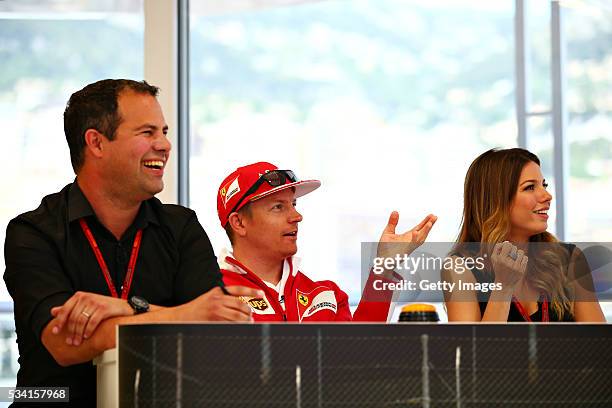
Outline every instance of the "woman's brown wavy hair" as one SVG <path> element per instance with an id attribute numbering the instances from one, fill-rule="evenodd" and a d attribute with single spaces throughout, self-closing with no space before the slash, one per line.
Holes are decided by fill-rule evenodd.
<path id="1" fill-rule="evenodd" d="M 462 243 L 474 242 L 490 245 L 505 241 L 510 233 L 510 213 L 517 191 L 521 173 L 525 165 L 532 161 L 540 166 L 540 159 L 534 154 L 522 148 L 513 148 L 509 149 L 492 149 L 485 152 L 475 159 L 467 171 L 464 187 L 464 207 L 460 231 L 457 242 Z M 528 283 L 551 299 L 551 307 L 560 319 L 567 313 L 572 314 L 572 308 L 566 283 L 566 270 L 570 255 L 560 246 L 555 246 L 538 249 L 537 256 L 530 251 L 526 278 Z M 530 237 L 529 242 L 558 242 L 557 238 L 545 231 Z"/>

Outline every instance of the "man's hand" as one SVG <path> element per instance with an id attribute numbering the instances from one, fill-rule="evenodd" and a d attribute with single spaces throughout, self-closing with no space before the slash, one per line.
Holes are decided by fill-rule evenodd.
<path id="1" fill-rule="evenodd" d="M 225 288 L 229 295 L 224 294 L 222 287 L 213 288 L 204 294 L 184 305 L 180 306 L 182 319 L 186 321 L 252 321 L 251 310 L 250 306 L 239 297 L 256 298 L 260 298 L 264 296 L 261 290 L 240 286 L 230 286 Z"/>
<path id="2" fill-rule="evenodd" d="M 136 315 L 126 301 L 119 299 L 90 293 L 78 292 L 63 305 L 52 309 L 52 313 L 55 317 L 43 330 L 41 341 L 56 361 L 64 367 L 88 361 L 102 352 L 116 346 L 115 337 L 117 324 L 136 323 L 204 321 L 251 321 L 251 308 L 239 297 L 264 297 L 261 290 L 237 286 L 225 288 L 229 295 L 224 294 L 222 287 L 216 287 L 186 304 L 173 307 L 157 307 L 149 312 Z M 58 333 L 67 337 L 66 342 L 59 338 Z M 90 315 L 88 319 L 83 311 Z M 84 332 L 91 333 L 84 337 Z M 96 327 L 90 326 L 94 322 Z"/>
<path id="3" fill-rule="evenodd" d="M 395 258 L 396 255 L 410 254 L 424 242 L 437 219 L 435 215 L 430 214 L 423 219 L 418 225 L 402 234 L 397 234 L 395 232 L 399 219 L 399 212 L 393 211 L 390 215 L 388 223 L 384 229 L 378 244 L 377 257 L 382 258 Z"/>
<path id="4" fill-rule="evenodd" d="M 76 292 L 64 305 L 52 308 L 51 313 L 56 319 L 52 330 L 52 334 L 59 334 L 66 325 L 67 331 L 66 344 L 70 345 L 79 346 L 83 340 L 91 337 L 95 330 L 102 321 L 113 317 L 130 316 L 134 314 L 133 310 L 125 300 L 87 292 Z M 253 297 L 263 297 L 263 293 L 259 290 L 237 286 L 227 288 L 230 296 L 224 294 L 221 288 L 217 287 L 211 290 L 179 308 L 186 313 L 181 315 L 185 321 L 251 321 L 251 308 L 239 298 L 240 296 Z"/>
<path id="5" fill-rule="evenodd" d="M 63 327 L 67 324 L 67 331 L 68 335 L 66 338 L 66 344 L 77 346 L 81 344 L 82 340 L 90 337 L 101 322 L 106 319 L 113 317 L 133 315 L 133 310 L 125 300 L 107 296 L 86 292 L 76 292 L 64 305 L 52 308 L 51 313 L 56 319 L 56 323 L 52 329 L 53 334 L 57 334 L 61 332 Z"/>

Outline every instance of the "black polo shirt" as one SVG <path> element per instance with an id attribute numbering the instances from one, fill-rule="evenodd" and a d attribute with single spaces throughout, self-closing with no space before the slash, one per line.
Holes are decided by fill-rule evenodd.
<path id="1" fill-rule="evenodd" d="M 97 220 L 92 208 L 75 181 L 57 193 L 45 197 L 37 209 L 20 215 L 11 221 L 7 228 L 5 247 L 6 270 L 4 276 L 7 288 L 13 299 L 20 367 L 17 377 L 17 386 L 70 386 L 70 400 L 74 406 L 95 406 L 96 386 L 95 368 L 91 362 L 65 367 L 59 366 L 41 342 L 42 331 L 51 319 L 50 308 L 64 304 L 77 290 L 111 296 L 110 292 L 94 253 L 79 224 L 79 218 L 85 218 L 99 246 L 119 295 L 123 284 L 134 239 L 138 228 L 144 231 L 129 296 L 142 296 L 152 304 L 163 306 L 173 306 L 185 303 L 221 284 L 221 275 L 209 240 L 193 211 L 182 206 L 162 204 L 156 197 L 143 202 L 135 220 L 119 241 Z"/>

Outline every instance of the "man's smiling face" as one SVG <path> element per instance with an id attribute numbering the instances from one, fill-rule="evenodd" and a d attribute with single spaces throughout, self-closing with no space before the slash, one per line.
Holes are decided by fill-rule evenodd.
<path id="1" fill-rule="evenodd" d="M 114 185 L 113 190 L 127 195 L 136 200 L 147 199 L 162 191 L 164 170 L 171 149 L 171 145 L 167 137 L 168 128 L 157 98 L 148 94 L 137 93 L 128 89 L 118 96 L 118 111 L 121 121 L 116 131 L 114 140 L 105 142 L 105 147 L 111 153 L 106 155 L 104 165 L 108 170 L 109 181 Z"/>

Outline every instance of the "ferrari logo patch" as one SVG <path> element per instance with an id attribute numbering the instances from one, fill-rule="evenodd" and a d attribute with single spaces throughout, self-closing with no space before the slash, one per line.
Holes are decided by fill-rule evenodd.
<path id="1" fill-rule="evenodd" d="M 219 192 L 221 196 L 223 203 L 224 207 L 227 206 L 227 202 L 240 191 L 240 186 L 238 180 L 239 176 L 237 178 L 227 183 L 221 188 Z"/>
<path id="2" fill-rule="evenodd" d="M 319 320 L 333 320 L 338 308 L 335 294 L 333 290 L 326 286 L 319 286 L 306 293 L 296 290 L 296 296 L 299 321 L 301 322 L 314 316 L 319 316 L 323 318 Z M 316 320 L 319 318 L 313 318 Z"/>

